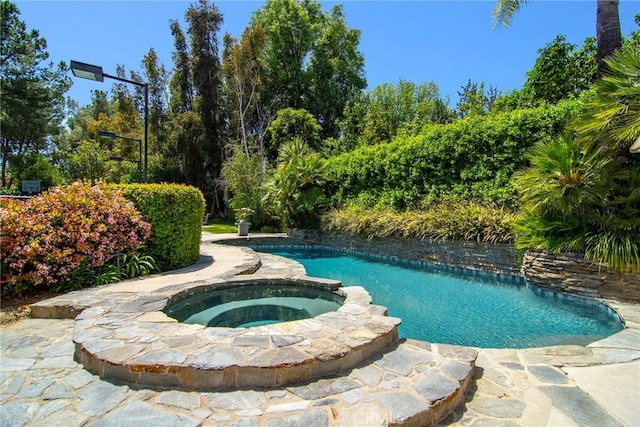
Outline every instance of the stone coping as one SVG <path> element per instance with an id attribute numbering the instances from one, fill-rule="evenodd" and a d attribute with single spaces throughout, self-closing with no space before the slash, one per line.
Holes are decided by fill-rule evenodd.
<path id="1" fill-rule="evenodd" d="M 353 368 L 397 342 L 398 338 L 397 329 L 401 319 L 386 317 L 386 308 L 371 304 L 371 296 L 361 287 L 339 288 L 339 282 L 308 277 L 284 280 L 277 277 L 252 278 L 248 276 L 213 280 L 206 283 L 191 283 L 151 293 L 138 293 L 135 298 L 113 298 L 110 303 L 104 303 L 88 308 L 76 317 L 73 340 L 76 346 L 76 359 L 90 371 L 103 377 L 116 379 L 131 385 L 205 391 L 239 389 L 271 388 L 338 374 Z M 216 328 L 180 323 L 166 315 L 162 310 L 170 298 L 180 294 L 247 284 L 269 284 L 284 283 L 288 285 L 324 287 L 345 297 L 344 303 L 338 310 L 307 319 L 249 328 Z"/>

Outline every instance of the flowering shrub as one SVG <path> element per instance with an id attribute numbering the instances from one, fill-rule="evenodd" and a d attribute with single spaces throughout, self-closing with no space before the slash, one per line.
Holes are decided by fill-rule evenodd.
<path id="1" fill-rule="evenodd" d="M 126 200 L 120 191 L 102 184 L 92 186 L 87 183 L 77 182 L 63 187 L 57 187 L 42 195 L 25 201 L 4 198 L 0 203 L 0 246 L 3 292 L 19 295 L 31 287 L 46 286 L 65 290 L 63 284 L 71 279 L 78 268 L 98 268 L 120 253 L 141 246 L 151 234 L 151 225 L 144 221 L 132 202 Z"/>

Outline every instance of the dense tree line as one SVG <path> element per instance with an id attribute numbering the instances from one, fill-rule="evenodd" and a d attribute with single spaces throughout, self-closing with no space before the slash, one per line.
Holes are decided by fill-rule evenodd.
<path id="1" fill-rule="evenodd" d="M 139 71 L 116 68 L 119 76 L 149 83 L 149 181 L 184 182 L 202 189 L 211 212 L 226 214 L 230 208 L 248 207 L 265 212 L 263 185 L 278 165 L 282 147 L 294 139 L 326 158 L 370 146 L 424 134 L 426 128 L 526 108 L 533 108 L 575 97 L 589 88 L 597 73 L 596 43 L 588 38 L 582 47 L 573 46 L 560 35 L 539 51 L 540 55 L 521 90 L 505 93 L 483 82 L 469 81 L 461 87 L 456 108 L 449 107 L 449 100 L 441 95 L 436 82 L 409 82 L 385 83 L 367 91 L 364 75 L 364 58 L 359 49 L 360 31 L 349 27 L 341 4 L 325 11 L 317 0 L 270 0 L 257 10 L 239 38 L 220 33 L 224 16 L 210 0 L 198 0 L 187 8 L 183 20 L 171 20 L 168 30 L 173 37 L 172 67 L 161 64 L 153 47 L 141 60 Z M 1 53 L 2 103 L 2 189 L 16 188 L 21 179 L 40 179 L 44 186 L 79 179 L 131 182 L 139 179 L 136 163 L 108 161 L 113 156 L 136 161 L 139 147 L 134 140 L 143 138 L 143 94 L 123 84 L 114 85 L 111 92 L 93 91 L 90 105 L 82 106 L 64 100 L 64 93 L 71 83 L 65 65 L 46 64 L 46 41 L 19 19 L 19 11 L 13 3 L 2 0 L 2 49 Z M 115 141 L 99 137 L 100 129 L 130 138 L 134 141 Z M 251 191 L 239 191 L 251 182 Z"/>

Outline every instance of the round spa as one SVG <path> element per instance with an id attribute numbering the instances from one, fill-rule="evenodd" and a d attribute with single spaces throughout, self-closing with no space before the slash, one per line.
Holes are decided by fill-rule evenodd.
<path id="1" fill-rule="evenodd" d="M 128 384 L 186 390 L 213 391 L 272 388 L 337 375 L 352 369 L 396 344 L 398 340 L 397 328 L 401 319 L 386 316 L 386 308 L 371 304 L 371 297 L 364 288 L 356 286 L 342 288 L 339 281 L 310 277 L 294 278 L 228 278 L 208 284 L 200 283 L 169 288 L 164 293 L 138 294 L 135 299 L 125 298 L 111 303 L 108 311 L 99 306 L 88 308 L 78 315 L 74 331 L 75 357 L 90 372 Z M 208 327 L 201 324 L 187 324 L 182 321 L 197 321 L 218 327 Z"/>
<path id="2" fill-rule="evenodd" d="M 344 296 L 326 289 L 288 283 L 284 281 L 279 283 L 270 283 L 266 284 L 250 283 L 213 289 L 201 288 L 194 293 L 181 294 L 171 299 L 163 311 L 169 316 L 183 323 L 204 325 L 210 327 L 251 327 L 310 318 L 338 309 L 344 302 Z"/>

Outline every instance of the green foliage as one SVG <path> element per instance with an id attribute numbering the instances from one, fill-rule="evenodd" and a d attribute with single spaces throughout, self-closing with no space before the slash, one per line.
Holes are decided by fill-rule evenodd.
<path id="1" fill-rule="evenodd" d="M 264 195 L 263 185 L 266 178 L 265 168 L 257 155 L 251 154 L 247 155 L 241 145 L 236 145 L 233 150 L 230 157 L 225 162 L 221 174 L 223 180 L 226 187 L 226 196 L 228 205 L 232 210 L 247 208 L 255 211 L 255 220 L 254 225 L 258 226 L 268 220 L 262 200 Z"/>
<path id="2" fill-rule="evenodd" d="M 450 241 L 461 240 L 496 243 L 509 243 L 513 241 L 511 224 L 515 217 L 512 212 L 493 206 L 483 206 L 475 203 L 455 202 L 435 205 L 426 209 L 403 212 L 397 212 L 387 208 L 381 208 L 371 209 L 354 205 L 343 209 L 330 211 L 323 216 L 323 229 L 330 231 L 358 235 L 368 238 L 385 237 L 431 239 Z"/>
<path id="3" fill-rule="evenodd" d="M 37 153 L 31 153 L 22 155 L 15 156 L 10 159 L 8 170 L 15 182 L 14 188 L 21 189 L 21 182 L 24 180 L 39 180 L 43 191 L 60 183 L 62 178 L 58 170 L 44 155 Z"/>
<path id="4" fill-rule="evenodd" d="M 1 187 L 12 187 L 13 181 L 7 174 L 7 166 L 11 158 L 28 154 L 37 154 L 49 149 L 50 136 L 59 132 L 64 112 L 64 94 L 70 86 L 70 81 L 65 64 L 43 63 L 48 57 L 46 40 L 34 29 L 28 31 L 25 23 L 19 19 L 20 11 L 13 2 L 2 0 L 0 4 L 0 85 L 2 92 L 0 99 L 0 161 Z"/>
<path id="5" fill-rule="evenodd" d="M 278 166 L 273 175 L 265 185 L 266 192 L 265 200 L 275 211 L 280 218 L 283 227 L 312 228 L 317 228 L 320 222 L 319 209 L 326 205 L 326 200 L 322 187 L 325 182 L 325 164 L 323 159 L 316 153 L 311 150 L 308 145 L 299 138 L 295 138 L 281 147 L 278 159 Z"/>
<path id="6" fill-rule="evenodd" d="M 440 98 L 438 86 L 432 82 L 417 85 L 412 82 L 402 80 L 395 86 L 388 83 L 382 84 L 373 89 L 367 98 L 362 126 L 362 137 L 365 144 L 375 144 L 390 141 L 395 137 L 401 127 L 421 126 L 427 123 L 449 123 L 456 115 L 447 108 L 445 102 Z"/>
<path id="7" fill-rule="evenodd" d="M 92 187 L 85 183 L 77 182 L 68 186 L 55 188 L 37 197 L 24 201 L 17 201 L 13 199 L 1 199 L 0 214 L 0 228 L 2 280 L 5 284 L 2 292 L 17 295 L 29 290 L 45 286 L 64 290 L 92 284 L 74 280 L 77 271 L 98 269 L 118 255 L 142 245 L 151 233 L 151 225 L 144 221 L 132 203 L 125 199 L 121 192 L 103 184 Z"/>
<path id="8" fill-rule="evenodd" d="M 631 145 L 640 135 L 640 47 L 636 49 L 629 48 L 615 54 L 611 59 L 606 61 L 608 72 L 595 83 L 596 97 L 592 98 L 586 105 L 587 113 L 576 120 L 576 125 L 581 138 L 603 141 L 627 152 Z"/>
<path id="9" fill-rule="evenodd" d="M 577 140 L 568 131 L 563 137 L 537 144 L 530 154 L 531 166 L 518 173 L 517 180 L 521 198 L 521 218 L 514 224 L 518 248 L 541 248 L 552 252 L 571 251 L 585 254 L 585 258 L 603 263 L 614 271 L 637 273 L 640 269 L 640 173 L 637 167 L 630 171 L 624 162 L 624 158 L 617 156 L 616 151 L 590 140 Z"/>
<path id="10" fill-rule="evenodd" d="M 516 224 L 518 246 L 540 248 L 552 251 L 576 251 L 584 254 L 586 258 L 603 264 L 613 271 L 636 273 L 640 272 L 640 162 L 629 151 L 629 145 L 640 136 L 640 98 L 637 85 L 640 67 L 637 56 L 628 50 L 624 50 L 607 61 L 609 72 L 595 86 L 595 98 L 588 101 L 586 112 L 575 121 L 578 127 L 577 138 L 567 132 L 562 138 L 538 144 L 530 155 L 531 167 L 518 174 L 518 182 L 521 195 L 522 217 Z"/>
<path id="11" fill-rule="evenodd" d="M 212 205 L 223 198 L 215 184 L 222 167 L 225 142 L 223 138 L 224 126 L 221 108 L 221 89 L 222 75 L 219 54 L 218 36 L 223 20 L 222 14 L 216 6 L 207 0 L 199 0 L 189 6 L 185 14 L 185 20 L 187 24 L 187 37 L 177 21 L 170 21 L 170 27 L 174 40 L 175 51 L 173 57 L 176 67 L 170 82 L 170 92 L 172 96 L 170 107 L 172 114 L 167 123 L 167 143 L 162 149 L 161 161 L 166 172 L 166 177 L 173 181 L 182 182 L 198 188 Z"/>
<path id="12" fill-rule="evenodd" d="M 486 91 L 484 82 L 478 84 L 473 82 L 469 79 L 466 85 L 461 87 L 461 91 L 458 92 L 459 100 L 456 106 L 460 117 L 464 117 L 478 115 L 482 115 L 488 113 L 492 108 L 501 93 L 495 88 L 491 86 Z"/>
<path id="13" fill-rule="evenodd" d="M 503 25 L 507 27 L 511 25 L 511 21 L 516 12 L 524 5 L 529 2 L 526 0 L 497 0 L 494 8 L 493 15 L 494 25 Z"/>
<path id="14" fill-rule="evenodd" d="M 184 267 L 195 263 L 199 258 L 200 233 L 204 216 L 204 200 L 201 192 L 197 188 L 175 184 L 129 184 L 115 186 L 123 191 L 124 196 L 133 202 L 144 218 L 152 224 L 153 233 L 146 243 L 146 252 L 156 260 L 160 269 L 164 271 Z"/>
<path id="15" fill-rule="evenodd" d="M 364 76 L 364 59 L 358 48 L 360 32 L 347 26 L 342 6 L 336 4 L 328 15 L 317 0 L 269 0 L 253 16 L 251 26 L 259 26 L 266 31 L 267 43 L 262 57 L 266 67 L 264 85 L 260 93 L 261 112 L 275 111 L 285 108 L 306 109 L 320 121 L 323 138 L 339 136 L 336 121 L 341 118 L 346 103 L 354 93 L 366 87 Z"/>
<path id="16" fill-rule="evenodd" d="M 153 272 L 157 270 L 155 261 L 150 255 L 142 255 L 138 252 L 145 248 L 141 247 L 117 257 L 99 267 L 92 267 L 85 262 L 77 269 L 72 273 L 71 278 L 67 283 L 51 285 L 51 290 L 55 292 L 66 292 L 80 289 L 89 286 L 98 286 L 149 275 Z"/>
<path id="17" fill-rule="evenodd" d="M 327 16 L 322 33 L 317 41 L 313 54 L 310 59 L 308 70 L 311 77 L 309 98 L 305 100 L 305 106 L 318 120 L 322 128 L 321 135 L 322 139 L 339 136 L 340 130 L 337 122 L 343 117 L 345 105 L 352 98 L 354 93 L 366 87 L 366 81 L 364 75 L 364 57 L 358 50 L 360 31 L 348 27 L 342 5 L 334 5 L 331 10 L 331 14 Z"/>
<path id="18" fill-rule="evenodd" d="M 545 101 L 555 103 L 563 99 L 578 95 L 582 91 L 588 89 L 597 76 L 597 63 L 595 38 L 589 36 L 585 41 L 581 49 L 576 51 L 576 46 L 567 42 L 565 37 L 561 35 L 556 37 L 553 41 L 538 51 L 540 55 L 536 60 L 534 67 L 527 74 L 527 78 L 523 90 L 523 95 L 535 104 L 541 101 Z"/>
<path id="19" fill-rule="evenodd" d="M 108 151 L 101 147 L 100 143 L 93 141 L 85 141 L 79 145 L 73 154 L 68 158 L 66 166 L 68 177 L 72 180 L 79 180 L 83 179 L 95 183 L 106 175 L 107 164 L 106 162 L 109 157 Z"/>
<path id="20" fill-rule="evenodd" d="M 301 109 L 286 108 L 279 111 L 268 129 L 270 139 L 269 158 L 273 160 L 278 152 L 280 147 L 296 138 L 301 139 L 313 149 L 317 151 L 320 147 L 320 134 L 321 128 L 316 119 L 308 111 Z"/>
<path id="21" fill-rule="evenodd" d="M 578 100 L 560 102 L 557 106 L 544 105 L 535 109 L 526 109 L 505 113 L 471 117 L 446 125 L 427 125 L 415 136 L 400 135 L 390 143 L 356 149 L 352 152 L 328 159 L 327 166 L 329 179 L 328 193 L 333 195 L 334 203 L 342 204 L 352 199 L 358 199 L 368 205 L 385 205 L 400 209 L 416 206 L 423 202 L 428 204 L 451 195 L 465 200 L 474 199 L 486 203 L 515 204 L 515 194 L 510 177 L 516 169 L 527 165 L 525 154 L 535 141 L 560 132 L 571 117 L 580 112 L 582 103 Z"/>

